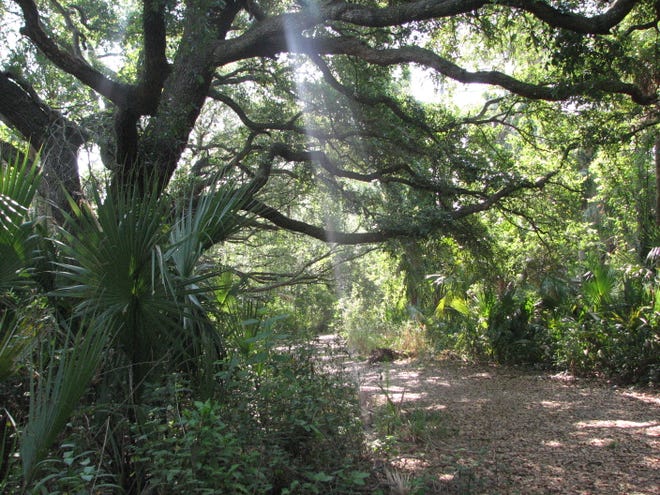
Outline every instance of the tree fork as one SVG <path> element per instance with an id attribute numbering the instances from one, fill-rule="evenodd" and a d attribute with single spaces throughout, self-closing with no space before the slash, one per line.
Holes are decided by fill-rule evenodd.
<path id="1" fill-rule="evenodd" d="M 164 82 L 158 106 L 144 132 L 138 146 L 137 165 L 142 171 L 138 176 L 155 178 L 158 191 L 164 190 L 175 171 L 179 160 L 187 144 L 189 135 L 195 124 L 210 90 L 216 67 L 212 60 L 215 47 L 214 40 L 225 37 L 242 5 L 241 1 L 227 1 L 221 9 L 211 7 L 209 2 L 200 2 L 204 5 L 188 5 L 183 36 L 171 70 Z"/>

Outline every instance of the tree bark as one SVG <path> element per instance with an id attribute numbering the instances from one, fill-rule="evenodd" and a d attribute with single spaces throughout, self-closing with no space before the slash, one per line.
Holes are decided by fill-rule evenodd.
<path id="1" fill-rule="evenodd" d="M 170 73 L 164 82 L 158 105 L 138 144 L 137 156 L 135 161 L 119 165 L 127 167 L 120 180 L 141 184 L 156 183 L 157 191 L 162 191 L 174 173 L 192 130 L 208 95 L 216 68 L 213 59 L 216 40 L 225 38 L 236 15 L 240 10 L 241 2 L 229 0 L 219 9 L 213 7 L 213 2 L 190 2 L 187 9 L 183 35 Z"/>
<path id="2" fill-rule="evenodd" d="M 70 211 L 68 195 L 76 202 L 82 198 L 82 190 L 79 177 L 77 156 L 79 149 L 85 140 L 84 134 L 78 126 L 44 104 L 29 85 L 17 77 L 7 72 L 0 72 L 0 119 L 23 135 L 34 150 L 39 151 L 43 177 L 41 193 L 53 208 L 52 213 L 58 222 L 62 220 L 62 211 Z"/>

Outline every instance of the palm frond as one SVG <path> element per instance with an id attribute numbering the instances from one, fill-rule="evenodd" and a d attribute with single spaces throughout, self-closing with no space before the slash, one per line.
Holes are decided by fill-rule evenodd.
<path id="1" fill-rule="evenodd" d="M 16 368 L 16 363 L 20 360 L 32 343 L 36 335 L 35 331 L 28 328 L 22 324 L 21 318 L 12 311 L 4 311 L 0 317 L 0 381 L 13 374 Z"/>
<path id="2" fill-rule="evenodd" d="M 41 176 L 36 166 L 27 159 L 26 154 L 21 162 L 17 154 L 16 162 L 0 168 L 0 260 L 0 292 L 10 289 L 25 282 L 25 271 L 29 266 L 34 245 L 32 236 L 33 230 L 29 221 L 29 209 L 37 190 Z"/>
<path id="3" fill-rule="evenodd" d="M 612 268 L 597 260 L 593 260 L 590 264 L 590 270 L 583 276 L 582 291 L 587 303 L 593 308 L 605 308 L 613 302 L 619 281 L 616 273 Z"/>
<path id="4" fill-rule="evenodd" d="M 18 228 L 27 217 L 28 209 L 31 205 L 38 188 L 41 176 L 39 170 L 29 158 L 24 153 L 22 161 L 17 154 L 15 162 L 4 167 L 0 167 L 0 236 L 3 231 L 11 234 L 13 230 Z"/>
<path id="5" fill-rule="evenodd" d="M 196 201 L 191 197 L 177 213 L 175 222 L 170 232 L 170 248 L 167 256 L 171 258 L 179 275 L 185 277 L 192 276 L 202 254 L 212 246 L 224 241 L 239 230 L 245 223 L 245 218 L 239 213 L 248 197 L 244 189 L 237 188 L 229 183 L 213 188 Z"/>
<path id="6" fill-rule="evenodd" d="M 20 452 L 23 465 L 23 473 L 27 485 L 36 473 L 39 461 L 43 460 L 48 450 L 64 427 L 87 389 L 101 362 L 105 348 L 112 336 L 112 327 L 84 324 L 75 336 L 70 328 L 66 331 L 66 346 L 59 350 L 54 343 L 46 343 L 39 354 L 46 360 L 32 372 L 30 403 L 28 421 L 20 440 Z"/>
<path id="7" fill-rule="evenodd" d="M 224 184 L 217 187 L 212 188 L 199 198 L 190 197 L 175 213 L 174 222 L 170 230 L 168 248 L 163 254 L 163 260 L 169 268 L 171 287 L 181 309 L 182 332 L 178 352 L 181 359 L 203 361 L 197 364 L 202 367 L 218 358 L 224 347 L 223 337 L 217 330 L 208 315 L 215 287 L 211 280 L 216 278 L 220 270 L 199 272 L 200 261 L 205 251 L 214 245 L 225 240 L 243 226 L 245 220 L 239 213 L 246 199 L 246 193 L 232 184 Z"/>
<path id="8" fill-rule="evenodd" d="M 37 167 L 23 154 L 23 159 L 17 154 L 14 162 L 0 168 L 0 380 L 13 372 L 17 361 L 31 341 L 34 336 L 22 331 L 18 305 L 12 301 L 13 297 L 22 288 L 29 287 L 32 281 L 28 274 L 33 266 L 38 241 L 33 224 L 29 221 L 29 209 L 38 188 L 40 177 Z"/>
<path id="9" fill-rule="evenodd" d="M 100 325 L 111 325 L 119 334 L 120 346 L 137 361 L 151 359 L 153 349 L 164 345 L 164 330 L 175 322 L 172 300 L 162 283 L 162 269 L 155 255 L 159 245 L 166 241 L 166 233 L 163 224 L 165 213 L 164 203 L 150 196 L 140 197 L 135 192 L 129 195 L 110 196 L 104 200 L 95 196 L 95 211 L 85 206 L 73 210 L 74 217 L 66 224 L 71 226 L 60 230 L 60 249 L 65 259 L 57 264 L 59 284 L 55 294 L 75 300 L 74 312 L 77 316 L 91 320 Z"/>
<path id="10" fill-rule="evenodd" d="M 200 361 L 212 362 L 217 358 L 223 346 L 222 339 L 208 313 L 213 285 L 209 280 L 218 273 L 199 271 L 200 258 L 207 249 L 241 227 L 243 220 L 239 212 L 246 195 L 239 189 L 228 186 L 211 190 L 197 201 L 189 200 L 185 206 L 173 213 L 167 199 L 153 194 L 142 195 L 136 189 L 102 198 L 98 194 L 93 197 L 93 206 L 72 206 L 72 216 L 60 233 L 59 249 L 65 257 L 56 264 L 59 282 L 56 295 L 74 300 L 74 315 L 117 329 L 119 346 L 128 354 L 131 363 L 161 362 L 166 355 L 175 366 L 189 366 L 200 370 Z"/>

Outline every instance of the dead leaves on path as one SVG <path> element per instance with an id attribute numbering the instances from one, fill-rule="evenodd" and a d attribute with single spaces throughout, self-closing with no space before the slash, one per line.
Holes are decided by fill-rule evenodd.
<path id="1" fill-rule="evenodd" d="M 602 384 L 577 380 L 569 376 L 532 373 L 501 367 L 476 367 L 448 360 L 417 363 L 409 360 L 365 365 L 360 374 L 360 395 L 371 446 L 383 465 L 383 483 L 394 493 L 501 494 L 561 494 L 604 495 L 613 494 L 660 495 L 660 398 L 656 392 L 620 389 Z M 394 479 L 401 481 L 396 487 L 391 483 Z"/>

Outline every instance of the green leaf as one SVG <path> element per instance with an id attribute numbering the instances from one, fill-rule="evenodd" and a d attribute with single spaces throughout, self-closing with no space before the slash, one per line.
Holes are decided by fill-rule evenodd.
<path id="1" fill-rule="evenodd" d="M 335 477 L 320 471 L 322 472 L 312 473 L 307 473 L 307 478 L 311 481 L 325 483 L 332 481 Z"/>

